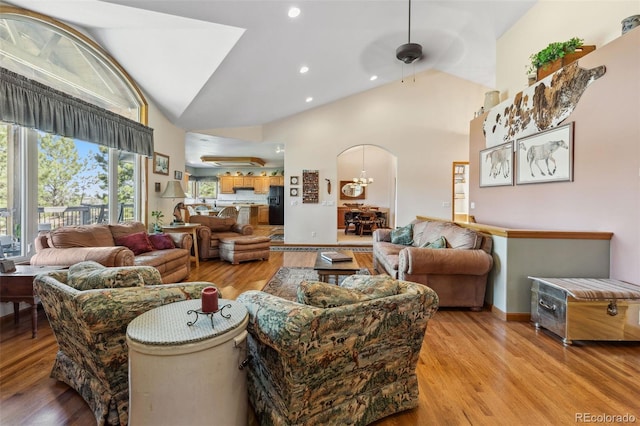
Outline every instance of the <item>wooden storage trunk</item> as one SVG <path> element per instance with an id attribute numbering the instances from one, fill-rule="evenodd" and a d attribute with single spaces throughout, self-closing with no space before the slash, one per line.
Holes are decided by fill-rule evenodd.
<path id="1" fill-rule="evenodd" d="M 542 327 L 560 336 L 565 344 L 570 344 L 575 340 L 640 341 L 640 286 L 622 281 L 607 279 L 569 278 L 548 278 L 528 277 L 533 280 L 531 304 L 531 320 L 537 328 Z"/>

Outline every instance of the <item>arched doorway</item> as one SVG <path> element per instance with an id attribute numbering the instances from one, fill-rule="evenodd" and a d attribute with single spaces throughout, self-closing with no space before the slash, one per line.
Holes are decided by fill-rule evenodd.
<path id="1" fill-rule="evenodd" d="M 395 227 L 397 166 L 397 157 L 385 149 L 375 145 L 363 144 L 353 146 L 340 153 L 337 157 L 337 172 L 338 226 L 340 231 L 344 231 L 344 211 L 355 205 L 364 205 L 377 207 L 386 215 L 385 226 L 391 228 Z M 363 191 L 352 191 L 347 188 L 343 189 L 346 183 L 353 182 L 354 178 L 359 178 L 364 169 L 367 179 L 373 179 L 372 183 L 367 184 Z M 342 236 L 342 232 L 338 232 L 339 241 Z"/>

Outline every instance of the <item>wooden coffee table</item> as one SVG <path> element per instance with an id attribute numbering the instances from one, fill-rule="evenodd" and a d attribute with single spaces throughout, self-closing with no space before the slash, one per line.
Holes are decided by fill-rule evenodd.
<path id="1" fill-rule="evenodd" d="M 325 282 L 329 282 L 329 277 L 334 276 L 335 278 L 335 284 L 337 284 L 340 275 L 351 275 L 355 274 L 360 270 L 360 266 L 358 264 L 352 251 L 350 250 L 329 249 L 325 250 L 319 250 L 316 257 L 316 261 L 313 269 L 317 271 L 320 281 Z M 328 261 L 322 258 L 320 254 L 324 251 L 338 251 L 348 256 L 353 257 L 351 261 L 334 262 Z"/>
<path id="2" fill-rule="evenodd" d="M 14 323 L 19 324 L 19 303 L 23 302 L 31 304 L 32 338 L 37 337 L 37 305 L 39 302 L 39 298 L 34 292 L 33 283 L 35 276 L 39 274 L 67 268 L 64 266 L 44 266 L 16 265 L 16 271 L 8 273 L 0 273 L 0 302 L 13 302 L 14 314 Z"/>

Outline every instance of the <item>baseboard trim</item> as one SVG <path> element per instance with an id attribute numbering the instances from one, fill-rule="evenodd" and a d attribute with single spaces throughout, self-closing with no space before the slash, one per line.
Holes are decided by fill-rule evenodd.
<path id="1" fill-rule="evenodd" d="M 491 304 L 490 309 L 493 314 L 499 318 L 504 321 L 528 322 L 530 322 L 531 318 L 531 313 L 508 313 L 504 312 L 492 305 Z"/>

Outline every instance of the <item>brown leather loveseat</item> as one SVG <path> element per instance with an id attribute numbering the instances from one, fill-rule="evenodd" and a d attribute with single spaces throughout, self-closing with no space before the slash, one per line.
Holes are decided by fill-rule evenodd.
<path id="1" fill-rule="evenodd" d="M 441 307 L 468 307 L 475 311 L 483 308 L 488 275 L 493 265 L 491 236 L 474 230 L 462 227 L 451 222 L 436 220 L 415 220 L 405 228 L 405 240 L 400 242 L 401 229 L 377 229 L 373 235 L 373 254 L 374 268 L 380 272 L 385 272 L 394 278 L 424 284 L 431 288 L 438 294 Z M 443 248 L 431 248 L 426 246 L 439 247 Z"/>
<path id="2" fill-rule="evenodd" d="M 206 216 L 202 215 L 196 215 L 189 218 L 189 223 L 196 223 L 202 225 L 197 228 L 198 248 L 200 259 L 213 259 L 220 258 L 220 239 L 249 235 L 253 235 L 253 226 L 249 224 L 238 224 L 235 218 L 229 217 Z"/>
<path id="3" fill-rule="evenodd" d="M 104 224 L 69 226 L 65 226 L 49 231 L 40 233 L 35 240 L 36 253 L 30 260 L 31 265 L 51 265 L 70 266 L 83 261 L 91 260 L 108 267 L 125 266 L 153 266 L 160 272 L 163 283 L 174 283 L 182 281 L 188 277 L 190 270 L 190 255 L 193 239 L 190 234 L 184 233 L 163 234 L 166 238 L 170 238 L 173 244 L 169 243 L 168 248 L 156 249 L 153 245 L 140 249 L 136 249 L 137 254 L 126 246 L 115 244 L 124 238 L 132 236 L 136 237 L 146 235 L 146 226 L 140 222 L 130 222 L 122 224 L 110 225 Z"/>

